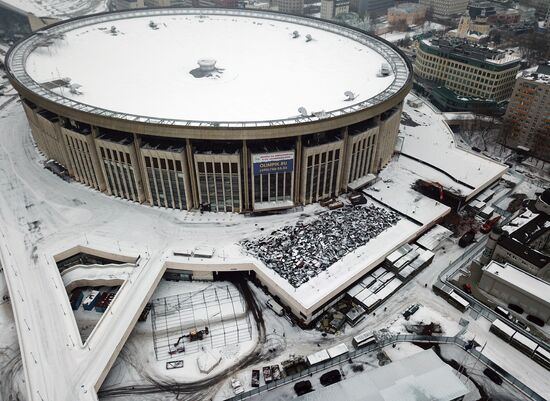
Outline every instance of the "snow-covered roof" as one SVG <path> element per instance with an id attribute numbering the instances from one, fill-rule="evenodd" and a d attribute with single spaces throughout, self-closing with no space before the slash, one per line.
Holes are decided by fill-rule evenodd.
<path id="1" fill-rule="evenodd" d="M 341 355 L 345 354 L 349 352 L 348 347 L 343 343 L 341 343 L 328 349 L 327 350 L 328 353 L 331 358 L 334 358 Z"/>
<path id="2" fill-rule="evenodd" d="M 488 265 L 483 268 L 484 272 L 490 273 L 493 277 L 497 277 L 509 285 L 525 292 L 545 303 L 550 305 L 550 285 L 544 281 L 521 270 L 512 265 L 508 264 L 502 265 L 492 260 Z"/>
<path id="3" fill-rule="evenodd" d="M 495 181 L 506 172 L 507 166 L 457 147 L 452 131 L 445 122 L 442 114 L 435 110 L 426 102 L 423 107 L 415 108 L 404 102 L 404 116 L 413 122 L 402 122 L 401 131 L 405 135 L 401 152 L 438 169 L 446 175 L 446 180 L 440 183 L 446 187 L 451 184 L 451 188 L 459 189 L 463 196 L 469 197 L 478 190 Z M 408 98 L 422 100 L 410 94 Z"/>
<path id="4" fill-rule="evenodd" d="M 469 392 L 449 366 L 442 362 L 432 350 L 425 350 L 411 356 L 365 373 L 350 377 L 343 381 L 324 388 L 320 388 L 315 391 L 296 398 L 301 401 L 334 400 L 358 401 L 362 400 L 379 401 L 445 401 L 461 397 Z"/>
<path id="5" fill-rule="evenodd" d="M 372 36 L 324 21 L 250 10 L 188 9 L 149 9 L 102 15 L 71 21 L 51 28 L 22 42 L 11 54 L 9 64 L 17 79 L 36 93 L 49 99 L 86 112 L 131 120 L 171 125 L 255 126 L 298 123 L 338 116 L 370 107 L 398 92 L 407 82 L 410 72 L 404 60 L 394 48 Z M 46 88 L 40 85 L 68 77 L 72 85 L 78 85 L 78 90 L 73 91 L 66 87 Z M 388 64 L 393 72 L 388 76 L 378 76 L 383 63 Z M 209 61 L 199 69 L 199 61 Z"/>
<path id="6" fill-rule="evenodd" d="M 107 1 L 103 0 L 19 0 L 0 0 L 0 8 L 1 6 L 23 13 L 31 13 L 38 17 L 47 17 L 68 18 L 105 11 L 107 11 Z"/>

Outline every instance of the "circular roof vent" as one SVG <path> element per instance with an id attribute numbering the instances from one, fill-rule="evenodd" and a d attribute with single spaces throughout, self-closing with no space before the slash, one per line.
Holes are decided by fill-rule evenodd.
<path id="1" fill-rule="evenodd" d="M 210 72 L 215 70 L 216 60 L 212 59 L 208 59 L 204 58 L 206 59 L 199 59 L 198 62 L 200 70 L 204 72 Z"/>

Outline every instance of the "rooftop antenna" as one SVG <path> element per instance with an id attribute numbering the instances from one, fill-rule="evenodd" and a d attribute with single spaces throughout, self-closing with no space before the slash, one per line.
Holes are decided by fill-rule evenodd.
<path id="1" fill-rule="evenodd" d="M 347 91 L 343 93 L 346 96 L 346 100 L 344 101 L 353 101 L 358 96 L 351 91 Z"/>
<path id="2" fill-rule="evenodd" d="M 307 111 L 304 107 L 300 107 L 298 110 L 298 111 L 301 115 L 303 117 L 307 117 L 308 115 Z"/>

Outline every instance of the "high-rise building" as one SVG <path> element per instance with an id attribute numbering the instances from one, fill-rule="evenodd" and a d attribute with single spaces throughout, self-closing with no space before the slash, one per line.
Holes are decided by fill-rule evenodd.
<path id="1" fill-rule="evenodd" d="M 539 67 L 535 72 L 529 72 L 517 79 L 505 116 L 506 127 L 508 134 L 505 141 L 507 146 L 521 146 L 530 149 L 535 156 L 550 161 L 550 63 Z"/>
<path id="2" fill-rule="evenodd" d="M 321 0 L 321 18 L 326 19 L 332 19 L 338 15 L 349 12 L 349 8 L 350 2 L 349 0 Z"/>
<path id="3" fill-rule="evenodd" d="M 462 15 L 466 11 L 468 6 L 469 0 L 420 0 L 419 3 L 425 5 L 428 9 L 430 14 L 431 14 L 435 17 L 445 19 Z"/>
<path id="4" fill-rule="evenodd" d="M 304 5 L 304 0 L 277 0 L 278 7 L 278 11 L 285 13 L 297 15 L 303 15 Z"/>
<path id="5" fill-rule="evenodd" d="M 470 44 L 463 40 L 451 39 L 420 40 L 414 67 L 416 85 L 422 88 L 432 95 L 434 102 L 443 109 L 460 110 L 471 106 L 491 108 L 496 107 L 509 98 L 512 92 L 516 75 L 519 70 L 520 58 L 502 51 Z M 475 100 L 474 104 L 469 100 Z"/>
<path id="6" fill-rule="evenodd" d="M 362 16 L 367 15 L 372 18 L 378 17 L 386 14 L 389 8 L 393 7 L 395 4 L 395 0 L 350 0 L 350 10 L 357 13 Z"/>

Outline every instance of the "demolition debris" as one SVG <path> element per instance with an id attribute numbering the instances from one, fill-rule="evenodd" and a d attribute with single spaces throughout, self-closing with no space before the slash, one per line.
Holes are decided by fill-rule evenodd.
<path id="1" fill-rule="evenodd" d="M 300 221 L 293 226 L 286 226 L 269 234 L 269 236 L 251 240 L 244 240 L 239 243 L 250 254 L 258 258 L 269 268 L 275 271 L 292 285 L 298 287 L 322 272 L 349 253 L 362 246 L 399 221 L 401 217 L 395 212 L 371 205 L 366 206 L 347 206 L 337 210 L 324 212 L 312 220 L 306 223 Z"/>

